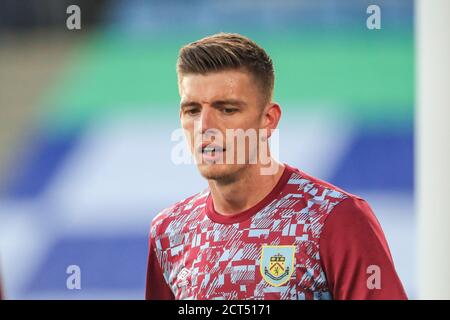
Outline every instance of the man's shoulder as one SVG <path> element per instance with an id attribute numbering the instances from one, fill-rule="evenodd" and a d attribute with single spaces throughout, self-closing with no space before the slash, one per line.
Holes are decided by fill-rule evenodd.
<path id="1" fill-rule="evenodd" d="M 329 220 L 328 216 L 334 216 L 339 220 L 343 221 L 347 218 L 353 221 L 367 221 L 372 223 L 376 218 L 369 203 L 359 195 L 348 192 L 348 191 L 336 186 L 331 183 L 308 174 L 296 168 L 296 172 L 291 177 L 291 182 L 299 184 L 298 188 L 305 198 L 310 201 L 314 213 L 320 212 L 325 213 L 324 220 Z"/>
<path id="2" fill-rule="evenodd" d="M 203 208 L 206 204 L 206 200 L 209 194 L 209 188 L 183 199 L 160 211 L 153 219 L 151 225 L 151 231 L 152 235 L 158 234 L 163 226 L 167 226 L 171 222 L 176 219 L 176 220 L 181 221 L 183 217 L 189 218 L 192 212 L 197 211 Z"/>
<path id="3" fill-rule="evenodd" d="M 327 181 L 321 179 L 305 172 L 297 168 L 291 167 L 292 173 L 288 182 L 288 192 L 294 194 L 300 194 L 303 199 L 308 202 L 308 206 L 312 212 L 328 214 L 340 203 L 357 203 L 361 201 L 365 202 L 365 200 L 359 196 L 351 193 Z"/>
<path id="4" fill-rule="evenodd" d="M 363 199 L 356 195 L 351 193 L 327 181 L 321 179 L 294 167 L 290 167 L 292 173 L 288 182 L 288 184 L 292 185 L 296 185 L 296 190 L 300 193 L 302 193 L 313 196 L 319 196 L 323 197 L 328 195 L 336 198 L 340 198 L 344 199 L 348 198 L 352 198 Z"/>
<path id="5" fill-rule="evenodd" d="M 292 168 L 293 171 L 288 182 L 288 191 L 291 197 L 296 197 L 302 200 L 297 202 L 300 210 L 299 214 L 304 220 L 306 212 L 309 221 L 313 226 L 311 229 L 314 237 L 318 239 L 321 238 L 322 230 L 326 224 L 332 226 L 337 219 L 338 224 L 344 222 L 353 225 L 354 221 L 370 222 L 374 221 L 374 217 L 369 205 L 364 199 L 326 181 L 311 175 L 297 168 Z"/>

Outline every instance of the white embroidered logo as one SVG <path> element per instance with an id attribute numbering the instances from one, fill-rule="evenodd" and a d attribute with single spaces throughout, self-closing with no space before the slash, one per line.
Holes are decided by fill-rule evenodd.
<path id="1" fill-rule="evenodd" d="M 185 286 L 188 284 L 188 280 L 187 279 L 191 272 L 189 269 L 185 268 L 183 268 L 179 273 L 177 276 L 177 285 L 178 287 Z"/>

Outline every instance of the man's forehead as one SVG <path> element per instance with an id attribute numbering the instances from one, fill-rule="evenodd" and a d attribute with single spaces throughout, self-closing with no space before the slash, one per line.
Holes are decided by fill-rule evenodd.
<path id="1" fill-rule="evenodd" d="M 223 72 L 211 73 L 203 75 L 201 74 L 189 74 L 180 76 L 179 83 L 179 89 L 182 100 L 205 100 L 207 101 L 229 99 L 235 99 L 249 93 L 254 90 L 253 86 L 247 73 L 236 71 L 225 71 Z"/>

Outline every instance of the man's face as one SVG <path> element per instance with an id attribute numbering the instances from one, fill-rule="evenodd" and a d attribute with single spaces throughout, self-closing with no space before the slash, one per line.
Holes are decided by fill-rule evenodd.
<path id="1" fill-rule="evenodd" d="M 229 133 L 241 128 L 244 132 L 250 129 L 258 134 L 258 130 L 264 127 L 263 106 L 262 93 L 252 76 L 247 71 L 230 70 L 211 73 L 205 75 L 197 74 L 191 74 L 181 75 L 179 79 L 179 89 L 181 100 L 180 116 L 182 127 L 186 131 L 191 150 L 196 160 L 200 173 L 207 179 L 226 181 L 232 181 L 249 165 L 249 161 L 257 156 L 257 146 L 253 143 L 249 143 L 251 139 L 245 139 L 245 143 L 238 143 L 238 138 L 228 138 L 234 140 L 234 149 L 227 142 L 227 128 Z M 238 161 L 239 153 L 245 157 L 245 161 Z M 217 139 L 218 135 L 222 139 Z M 226 146 L 233 150 L 228 150 Z"/>

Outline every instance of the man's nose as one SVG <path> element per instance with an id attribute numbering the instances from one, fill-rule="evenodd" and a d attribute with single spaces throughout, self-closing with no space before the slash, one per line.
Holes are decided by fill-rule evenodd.
<path id="1" fill-rule="evenodd" d="M 202 134 L 206 132 L 207 130 L 216 129 L 214 110 L 208 107 L 204 107 L 201 112 L 200 121 Z"/>

